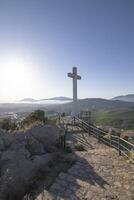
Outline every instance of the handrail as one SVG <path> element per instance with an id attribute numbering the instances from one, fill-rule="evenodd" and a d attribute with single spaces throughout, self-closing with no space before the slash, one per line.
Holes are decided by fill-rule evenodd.
<path id="1" fill-rule="evenodd" d="M 119 138 L 119 136 L 111 135 L 113 138 Z"/>
<path id="2" fill-rule="evenodd" d="M 121 144 L 119 145 L 127 151 L 131 152 L 131 151 L 127 149 L 128 148 Z"/>
<path id="3" fill-rule="evenodd" d="M 101 132 L 102 133 L 106 134 L 107 133 L 103 130 L 98 128 L 97 127 L 90 124 L 90 128 L 94 128 L 93 129 Z M 82 121 L 80 122 L 82 123 L 89 127 L 89 124 L 78 118 L 74 118 L 77 119 L 78 121 Z"/>
<path id="4" fill-rule="evenodd" d="M 134 144 L 131 143 L 126 140 L 125 140 L 122 138 L 120 138 L 120 139 L 130 145 L 134 148 Z"/>
<path id="5" fill-rule="evenodd" d="M 131 143 L 124 139 L 119 136 L 112 135 L 111 134 L 109 138 L 105 138 L 104 135 L 105 137 L 108 133 L 100 129 L 93 125 L 87 123 L 81 119 L 77 118 L 75 118 L 75 124 L 77 120 L 78 124 L 78 125 L 82 127 L 83 129 L 97 138 L 99 142 L 101 141 L 108 144 L 110 146 L 111 146 L 119 151 L 119 156 L 121 153 L 130 159 L 134 161 L 134 157 L 133 159 L 130 154 L 133 150 L 134 152 L 134 144 Z"/>

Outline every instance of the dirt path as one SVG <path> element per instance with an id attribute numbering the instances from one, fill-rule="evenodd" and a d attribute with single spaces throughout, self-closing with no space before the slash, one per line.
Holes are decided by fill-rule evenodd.
<path id="1" fill-rule="evenodd" d="M 40 194 L 36 200 L 60 200 L 64 199 L 69 200 L 125 200 L 134 200 L 134 165 L 129 163 L 124 157 L 118 156 L 118 152 L 114 149 L 107 146 L 101 143 L 98 143 L 96 139 L 86 133 L 81 132 L 79 128 L 74 127 L 73 133 L 71 129 L 67 135 L 67 139 L 68 143 L 72 146 L 77 142 L 83 144 L 86 150 L 85 152 L 76 152 L 72 156 L 77 157 L 77 161 L 73 167 L 69 169 L 67 173 L 60 173 L 55 181 L 48 191 L 44 190 L 42 194 Z"/>

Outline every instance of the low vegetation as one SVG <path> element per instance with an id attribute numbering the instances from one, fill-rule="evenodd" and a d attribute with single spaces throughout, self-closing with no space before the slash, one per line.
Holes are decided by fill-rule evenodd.
<path id="1" fill-rule="evenodd" d="M 75 144 L 75 146 L 74 146 L 77 151 L 85 151 L 85 149 L 83 145 L 78 143 L 79 144 Z"/>
<path id="2" fill-rule="evenodd" d="M 48 120 L 46 119 L 45 118 L 45 112 L 41 110 L 37 110 L 33 112 L 28 115 L 25 119 L 21 121 L 20 126 L 22 128 L 24 128 L 30 126 L 30 125 L 35 123 L 38 122 L 36 123 L 42 122 L 40 123 L 45 123 L 45 120 Z"/>
<path id="3" fill-rule="evenodd" d="M 4 118 L 0 120 L 0 128 L 8 131 L 9 130 L 16 130 L 17 129 L 17 125 L 16 122 L 9 118 Z"/>
<path id="4" fill-rule="evenodd" d="M 46 117 L 46 115 L 44 111 L 41 110 L 37 110 L 31 113 L 26 117 L 23 120 L 19 121 L 14 119 L 8 118 L 2 118 L 0 121 L 0 128 L 8 131 L 9 130 L 13 130 L 11 131 L 18 130 L 25 130 L 29 129 L 33 126 L 41 124 L 43 125 L 46 124 L 56 125 L 58 122 L 56 121 L 58 121 L 57 117 L 49 117 L 51 118 Z"/>
<path id="5" fill-rule="evenodd" d="M 93 122 L 98 125 L 110 126 L 113 127 L 127 130 L 132 129 L 134 129 L 134 109 L 129 109 L 131 110 L 116 110 L 112 111 L 106 110 L 102 110 L 95 113 L 93 113 Z"/>

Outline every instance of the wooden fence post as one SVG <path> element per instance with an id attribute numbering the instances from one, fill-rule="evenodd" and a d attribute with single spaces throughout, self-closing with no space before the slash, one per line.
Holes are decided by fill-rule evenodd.
<path id="1" fill-rule="evenodd" d="M 88 124 L 88 132 L 90 135 L 90 126 Z"/>
<path id="2" fill-rule="evenodd" d="M 110 132 L 110 146 L 112 146 L 112 137 Z"/>
<path id="3" fill-rule="evenodd" d="M 73 119 L 73 123 L 75 126 L 75 116 Z"/>
<path id="4" fill-rule="evenodd" d="M 59 144 L 61 148 L 62 146 L 62 132 L 60 128 L 59 133 Z"/>
<path id="5" fill-rule="evenodd" d="M 68 131 L 68 127 L 67 123 L 65 128 L 66 132 Z"/>
<path id="6" fill-rule="evenodd" d="M 61 122 L 61 118 L 59 114 L 59 126 Z"/>
<path id="7" fill-rule="evenodd" d="M 100 133 L 98 131 L 98 143 L 100 143 Z"/>
<path id="8" fill-rule="evenodd" d="M 120 144 L 120 137 L 118 137 L 118 147 L 119 157 L 121 155 Z"/>
<path id="9" fill-rule="evenodd" d="M 83 128 L 84 130 L 84 125 L 83 124 L 84 124 L 82 120 L 82 130 Z"/>
<path id="10" fill-rule="evenodd" d="M 66 135 L 64 133 L 63 140 L 63 146 L 65 150 L 66 147 Z"/>

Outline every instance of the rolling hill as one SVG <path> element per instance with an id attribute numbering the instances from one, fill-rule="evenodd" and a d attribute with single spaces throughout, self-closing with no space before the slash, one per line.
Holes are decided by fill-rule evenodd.
<path id="1" fill-rule="evenodd" d="M 49 100 L 52 101 L 71 101 L 72 99 L 68 97 L 60 96 L 61 97 L 57 97 L 42 99 L 40 99 L 36 100 L 38 99 L 29 98 L 25 98 L 19 101 L 20 102 L 24 103 L 22 102 L 26 103 L 24 102 L 28 103 L 26 102 L 31 103 L 36 103 L 34 102 L 42 103 L 42 102 L 46 103 L 44 102 Z"/>
<path id="2" fill-rule="evenodd" d="M 78 101 L 78 106 L 79 110 L 85 109 L 89 109 L 91 112 L 92 118 L 92 122 L 96 124 L 97 125 L 111 126 L 116 128 L 125 129 L 134 129 L 134 103 L 130 102 L 121 101 L 117 100 L 109 100 L 103 99 L 94 98 L 90 99 L 83 99 Z M 69 112 L 71 112 L 72 104 L 72 103 L 73 102 L 62 105 L 61 104 L 62 110 L 62 111 Z"/>
<path id="3" fill-rule="evenodd" d="M 78 100 L 78 108 L 79 110 L 84 109 L 88 109 L 92 111 L 99 110 L 119 110 L 128 109 L 132 107 L 134 107 L 134 103 L 130 102 L 117 101 L 113 100 L 109 100 L 98 98 L 86 98 L 88 99 L 84 99 Z M 70 112 L 72 108 L 72 104 L 74 103 L 70 102 L 69 103 L 63 104 L 61 105 L 62 109 L 66 110 L 64 111 L 66 112 Z"/>
<path id="4" fill-rule="evenodd" d="M 111 99 L 113 100 L 117 100 L 129 102 L 134 102 L 134 94 L 127 94 L 129 95 L 118 96 Z"/>
<path id="5" fill-rule="evenodd" d="M 127 129 L 134 129 L 134 103 L 132 102 L 123 101 L 115 100 L 109 100 L 98 98 L 86 98 L 88 99 L 84 99 L 78 100 L 78 109 L 80 110 L 84 109 L 88 109 L 91 111 L 92 115 L 92 121 L 97 124 L 100 125 L 109 125 L 115 127 Z M 6 115 L 4 114 L 10 112 L 17 113 L 20 117 L 23 113 L 27 114 L 35 110 L 40 109 L 50 112 L 51 111 L 60 113 L 65 112 L 66 114 L 70 114 L 72 110 L 72 108 L 73 102 L 65 103 L 65 101 L 64 100 L 62 104 L 43 104 L 37 103 L 32 101 L 32 103 L 26 103 L 26 101 L 22 103 L 20 103 L 0 104 L 0 115 L 2 116 Z"/>
<path id="6" fill-rule="evenodd" d="M 38 100 L 31 98 L 25 98 L 19 101 L 22 102 L 29 102 L 34 103 L 32 102 L 37 102 Z"/>
<path id="7" fill-rule="evenodd" d="M 59 97 L 55 97 L 46 99 L 42 99 L 39 101 L 41 101 L 44 100 L 42 101 L 46 100 L 50 100 L 63 101 L 68 101 L 72 100 L 72 98 L 61 96 Z"/>

